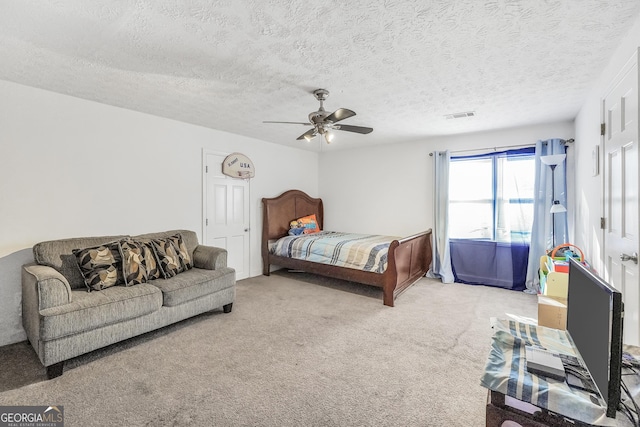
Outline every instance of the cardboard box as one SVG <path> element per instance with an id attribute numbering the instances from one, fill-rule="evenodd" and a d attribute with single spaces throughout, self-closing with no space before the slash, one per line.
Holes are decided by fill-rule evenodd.
<path id="1" fill-rule="evenodd" d="M 561 330 L 566 330 L 567 308 L 567 298 L 551 297 L 543 295 L 538 295 L 538 325 Z"/>

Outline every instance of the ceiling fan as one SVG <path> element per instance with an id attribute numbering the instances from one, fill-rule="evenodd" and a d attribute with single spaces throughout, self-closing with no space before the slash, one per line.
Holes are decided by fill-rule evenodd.
<path id="1" fill-rule="evenodd" d="M 310 141 L 319 134 L 324 135 L 326 142 L 329 143 L 333 140 L 333 130 L 338 130 L 358 133 L 363 134 L 368 134 L 374 130 L 369 127 L 365 127 L 341 124 L 337 123 L 343 120 L 356 115 L 354 111 L 344 108 L 340 108 L 332 113 L 325 111 L 323 103 L 329 95 L 329 91 L 325 89 L 317 89 L 312 92 L 316 99 L 320 102 L 320 106 L 318 110 L 309 114 L 309 122 L 292 122 L 270 121 L 264 121 L 263 123 L 301 124 L 302 125 L 312 126 L 314 127 L 298 137 L 297 140 L 303 140 Z"/>

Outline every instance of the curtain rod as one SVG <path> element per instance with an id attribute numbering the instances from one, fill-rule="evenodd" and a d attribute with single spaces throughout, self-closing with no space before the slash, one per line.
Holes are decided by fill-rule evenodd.
<path id="1" fill-rule="evenodd" d="M 536 144 L 519 144 L 521 145 L 516 145 L 496 147 L 488 147 L 472 149 L 462 150 L 451 151 L 451 154 L 460 153 L 479 151 L 491 150 L 495 151 L 504 150 L 515 148 L 532 147 Z M 574 139 L 572 138 L 567 140 L 563 140 L 565 144 L 573 143 Z M 429 152 L 429 156 L 433 156 L 433 152 Z"/>

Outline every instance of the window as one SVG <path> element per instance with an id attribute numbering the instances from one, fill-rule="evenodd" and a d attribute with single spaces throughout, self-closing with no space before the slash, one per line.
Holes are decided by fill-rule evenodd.
<path id="1" fill-rule="evenodd" d="M 502 242 L 530 242 L 533 217 L 533 206 L 535 171 L 535 163 L 534 148 L 522 149 L 476 156 L 452 157 L 450 166 L 449 181 L 449 226 L 450 238 L 467 239 L 481 239 Z"/>

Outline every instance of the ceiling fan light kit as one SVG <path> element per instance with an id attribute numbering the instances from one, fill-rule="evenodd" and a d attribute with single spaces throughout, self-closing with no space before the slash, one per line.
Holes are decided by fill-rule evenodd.
<path id="1" fill-rule="evenodd" d="M 334 134 L 331 132 L 330 131 L 326 131 L 324 134 L 327 144 L 330 144 L 334 138 Z"/>
<path id="2" fill-rule="evenodd" d="M 323 135 L 328 145 L 334 138 L 334 134 L 331 130 L 338 130 L 366 134 L 370 133 L 374 130 L 370 127 L 336 124 L 336 123 L 356 115 L 354 111 L 345 108 L 341 108 L 329 114 L 324 108 L 323 103 L 329 95 L 329 91 L 325 89 L 315 89 L 313 94 L 320 103 L 319 109 L 309 114 L 309 123 L 294 122 L 263 121 L 266 123 L 302 124 L 303 125 L 314 126 L 296 139 L 310 141 L 319 134 Z"/>

